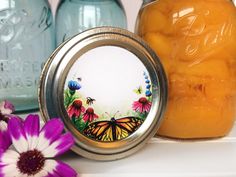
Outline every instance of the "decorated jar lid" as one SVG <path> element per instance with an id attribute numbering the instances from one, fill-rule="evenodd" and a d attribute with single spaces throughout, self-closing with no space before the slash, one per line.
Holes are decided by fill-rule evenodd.
<path id="1" fill-rule="evenodd" d="M 42 73 L 40 84 L 39 95 L 40 109 L 43 119 L 47 121 L 52 118 L 59 117 L 65 124 L 65 131 L 70 131 L 75 138 L 76 144 L 72 149 L 80 155 L 91 159 L 102 160 L 113 160 L 122 158 L 133 153 L 142 147 L 156 132 L 160 124 L 166 104 L 167 96 L 167 81 L 161 64 L 158 58 L 152 50 L 147 46 L 145 42 L 133 33 L 117 28 L 96 28 L 82 33 L 65 42 L 58 47 L 47 62 Z"/>

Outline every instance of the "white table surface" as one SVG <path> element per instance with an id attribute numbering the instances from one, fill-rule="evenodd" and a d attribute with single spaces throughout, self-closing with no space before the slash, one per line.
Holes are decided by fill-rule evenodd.
<path id="1" fill-rule="evenodd" d="M 236 123 L 229 135 L 223 138 L 211 140 L 191 141 L 180 141 L 157 138 L 152 138 L 145 146 L 145 147 L 136 153 L 126 158 L 120 160 L 107 162 L 96 161 L 84 158 L 71 151 L 60 157 L 59 160 L 62 160 L 72 166 L 78 172 L 80 177 L 236 177 Z M 21 117 L 25 117 L 27 115 L 20 115 Z"/>
<path id="2" fill-rule="evenodd" d="M 122 160 L 107 162 L 101 162 L 85 159 L 71 152 L 64 155 L 61 159 L 68 163 L 80 173 L 80 177 L 236 177 L 236 124 L 235 127 L 232 131 L 229 136 L 220 139 L 194 142 L 184 141 L 173 141 L 156 138 L 151 139 L 147 145 L 141 150 L 135 154 Z"/>

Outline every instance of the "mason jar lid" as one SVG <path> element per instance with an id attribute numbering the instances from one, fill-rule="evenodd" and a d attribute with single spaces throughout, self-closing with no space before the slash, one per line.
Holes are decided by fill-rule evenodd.
<path id="1" fill-rule="evenodd" d="M 39 95 L 40 111 L 45 122 L 52 118 L 59 117 L 64 122 L 65 130 L 71 132 L 75 138 L 76 143 L 72 150 L 79 154 L 87 158 L 99 160 L 113 160 L 125 157 L 135 152 L 143 146 L 149 139 L 153 137 L 160 125 L 167 102 L 167 80 L 162 66 L 159 59 L 151 48 L 140 38 L 132 33 L 122 29 L 107 27 L 90 29 L 82 33 L 61 44 L 50 57 L 45 66 L 42 73 L 40 82 Z"/>

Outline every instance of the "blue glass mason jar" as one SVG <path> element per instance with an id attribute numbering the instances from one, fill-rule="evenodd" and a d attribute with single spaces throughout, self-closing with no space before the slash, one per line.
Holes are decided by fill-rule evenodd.
<path id="1" fill-rule="evenodd" d="M 0 7 L 0 101 L 6 99 L 11 101 L 15 106 L 17 111 L 24 111 L 38 108 L 37 94 L 39 78 L 43 64 L 54 49 L 55 45 L 54 26 L 53 28 L 51 11 L 47 0 L 1 0 Z"/>
<path id="2" fill-rule="evenodd" d="M 58 8 L 56 16 L 56 40 L 58 45 L 67 39 L 81 32 L 94 27 L 107 26 L 118 27 L 123 28 L 127 28 L 127 21 L 123 6 L 119 0 L 62 0 Z"/>

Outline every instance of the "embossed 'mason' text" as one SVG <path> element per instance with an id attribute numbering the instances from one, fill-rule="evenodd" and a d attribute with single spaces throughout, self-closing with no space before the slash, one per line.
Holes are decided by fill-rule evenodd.
<path id="1" fill-rule="evenodd" d="M 0 74 L 10 73 L 8 72 L 14 73 L 18 75 L 20 74 L 31 73 L 40 73 L 43 67 L 44 63 L 37 61 L 31 61 L 13 60 L 0 60 Z"/>
<path id="2" fill-rule="evenodd" d="M 41 71 L 44 64 L 37 61 L 28 61 L 10 60 L 0 60 L 0 85 L 0 90 L 3 89 L 20 89 L 33 87 L 37 87 L 39 81 L 39 76 L 38 76 Z M 3 77 L 1 77 L 1 76 L 5 76 Z"/>
<path id="3" fill-rule="evenodd" d="M 0 90 L 3 89 L 21 89 L 26 88 L 37 87 L 38 83 L 38 79 L 40 78 L 31 76 L 26 77 L 22 78 L 24 77 L 14 76 L 16 77 L 8 77 L 0 78 Z"/>

